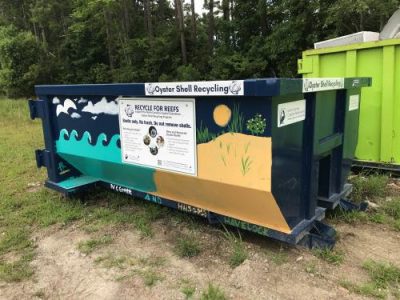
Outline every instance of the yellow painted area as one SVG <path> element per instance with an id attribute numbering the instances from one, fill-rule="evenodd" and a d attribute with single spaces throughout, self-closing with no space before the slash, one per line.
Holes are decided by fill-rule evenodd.
<path id="1" fill-rule="evenodd" d="M 237 133 L 227 133 L 220 136 L 213 141 L 203 144 L 197 145 L 198 163 L 198 178 L 256 189 L 266 191 L 271 191 L 271 171 L 272 163 L 271 138 L 253 136 Z"/>
<path id="2" fill-rule="evenodd" d="M 154 195 L 177 201 L 244 221 L 287 233 L 291 231 L 278 206 L 271 192 L 271 175 L 272 147 L 270 138 L 253 136 L 235 133 L 227 133 L 220 136 L 213 141 L 197 146 L 198 177 L 189 176 L 161 171 L 157 170 L 154 175 L 157 191 Z"/>
<path id="3" fill-rule="evenodd" d="M 229 107 L 223 104 L 216 106 L 213 112 L 213 117 L 215 122 L 218 126 L 223 127 L 227 126 L 231 118 L 232 114 L 232 113 Z"/>

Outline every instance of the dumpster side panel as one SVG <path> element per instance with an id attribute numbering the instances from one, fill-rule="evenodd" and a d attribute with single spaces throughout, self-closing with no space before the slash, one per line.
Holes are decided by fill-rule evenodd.
<path id="1" fill-rule="evenodd" d="M 234 99 L 225 97 L 196 97 L 196 115 L 195 122 L 197 134 L 197 176 L 189 176 L 144 166 L 123 163 L 121 153 L 118 96 L 109 94 L 107 95 L 75 95 L 67 96 L 47 95 L 53 121 L 51 126 L 57 157 L 79 173 L 90 178 L 176 201 L 226 216 L 286 233 L 290 233 L 291 229 L 271 192 L 272 145 L 271 140 L 271 107 L 269 97 L 242 97 Z M 58 184 L 62 187 L 67 188 L 78 180 L 72 175 L 69 180 L 64 180 Z"/>
<path id="2" fill-rule="evenodd" d="M 355 158 L 361 161 L 367 161 L 379 163 L 387 163 L 400 164 L 400 149 L 399 132 L 400 126 L 399 85 L 394 83 L 399 82 L 400 66 L 399 62 L 400 56 L 400 40 L 393 40 L 389 43 L 386 41 L 315 50 L 303 51 L 303 58 L 299 65 L 299 72 L 306 78 L 319 77 L 346 77 L 359 76 L 372 77 L 372 87 L 362 90 L 362 99 L 360 112 L 359 135 Z"/>
<path id="3" fill-rule="evenodd" d="M 400 47 L 395 47 L 395 61 L 392 63 L 395 67 L 394 85 L 393 112 L 393 120 L 394 118 L 393 127 L 393 132 L 392 134 L 394 139 L 393 146 L 393 153 L 394 163 L 399 163 L 400 159 L 400 120 L 400 83 L 399 85 L 400 79 L 400 66 L 399 68 L 400 60 Z"/>
<path id="4" fill-rule="evenodd" d="M 283 105 L 305 99 L 303 94 L 280 97 L 274 97 L 272 103 L 272 192 L 276 199 L 289 225 L 293 227 L 305 218 L 308 205 L 308 199 L 302 192 L 302 188 L 309 183 L 308 177 L 303 176 L 304 143 L 305 122 L 301 121 L 286 126 L 278 127 L 279 105 Z M 313 211 L 311 217 L 314 215 L 315 211 Z"/>

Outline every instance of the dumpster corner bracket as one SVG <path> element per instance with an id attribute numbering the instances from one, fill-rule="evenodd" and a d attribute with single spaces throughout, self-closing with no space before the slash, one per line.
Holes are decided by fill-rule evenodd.
<path id="1" fill-rule="evenodd" d="M 335 245 L 336 241 L 335 236 L 336 238 L 336 230 L 332 227 L 320 221 L 315 220 L 312 229 L 299 241 L 298 245 L 304 246 L 310 249 L 332 249 Z"/>

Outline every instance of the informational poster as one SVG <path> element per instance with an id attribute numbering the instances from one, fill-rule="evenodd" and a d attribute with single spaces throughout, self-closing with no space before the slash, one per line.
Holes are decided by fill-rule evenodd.
<path id="1" fill-rule="evenodd" d="M 278 106 L 278 110 L 277 121 L 278 127 L 281 127 L 305 120 L 306 114 L 306 102 L 303 98 L 303 100 L 294 101 L 280 104 Z"/>
<path id="2" fill-rule="evenodd" d="M 356 95 L 351 95 L 349 98 L 349 111 L 351 111 L 359 109 L 359 96 L 358 94 Z"/>
<path id="3" fill-rule="evenodd" d="M 343 89 L 344 87 L 344 78 L 303 78 L 303 93 L 311 92 L 322 91 L 337 89 Z"/>
<path id="4" fill-rule="evenodd" d="M 139 165 L 197 176 L 196 144 L 195 103 L 195 99 L 148 98 L 129 98 L 121 97 L 119 100 L 119 114 L 122 161 L 126 163 Z"/>
<path id="5" fill-rule="evenodd" d="M 244 95 L 244 80 L 231 80 L 229 81 L 207 81 L 185 82 L 161 82 L 145 83 L 145 95 L 152 96 L 239 96 Z"/>

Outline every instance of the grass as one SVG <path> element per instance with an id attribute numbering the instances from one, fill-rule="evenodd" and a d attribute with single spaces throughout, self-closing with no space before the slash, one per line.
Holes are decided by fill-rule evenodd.
<path id="1" fill-rule="evenodd" d="M 386 175 L 376 174 L 362 174 L 354 177 L 349 181 L 353 184 L 353 190 L 351 194 L 351 198 L 353 202 L 359 203 L 366 200 L 369 200 L 376 197 L 383 197 L 387 194 L 386 187 L 389 179 Z"/>
<path id="2" fill-rule="evenodd" d="M 278 251 L 268 250 L 266 253 L 271 261 L 276 265 L 279 266 L 284 264 L 288 262 L 288 255 L 283 248 L 280 248 Z"/>
<path id="3" fill-rule="evenodd" d="M 223 291 L 219 286 L 216 286 L 210 283 L 207 288 L 207 290 L 203 291 L 200 298 L 202 300 L 223 300 L 227 299 L 224 292 Z"/>
<path id="4" fill-rule="evenodd" d="M 86 241 L 83 241 L 78 244 L 78 250 L 85 254 L 90 254 L 95 251 L 95 250 L 112 243 L 112 237 L 108 235 L 105 235 L 101 237 L 96 239 L 90 239 Z"/>
<path id="5" fill-rule="evenodd" d="M 389 291 L 395 298 L 399 296 L 400 282 L 400 269 L 392 264 L 384 262 L 379 262 L 371 260 L 366 260 L 362 267 L 368 274 L 370 278 L 369 282 L 358 284 L 354 283 L 347 280 L 343 280 L 338 283 L 350 291 L 359 294 L 367 296 L 371 296 L 376 298 L 385 299 Z"/>
<path id="6" fill-rule="evenodd" d="M 186 280 L 182 280 L 181 292 L 184 294 L 186 299 L 189 299 L 193 297 L 195 293 L 196 289 L 195 285 L 188 280 L 184 279 Z"/>
<path id="7" fill-rule="evenodd" d="M 323 248 L 321 249 L 317 249 L 313 250 L 315 256 L 331 264 L 336 265 L 340 265 L 344 260 L 344 253 L 341 252 L 336 250 L 332 250 L 328 248 Z"/>
<path id="8" fill-rule="evenodd" d="M 109 254 L 97 257 L 95 260 L 95 263 L 99 264 L 103 267 L 108 269 L 115 268 L 121 269 L 125 269 L 128 261 L 128 258 L 124 256 L 115 256 L 110 253 Z"/>
<path id="9" fill-rule="evenodd" d="M 378 289 L 372 283 L 356 284 L 346 280 L 343 280 L 339 282 L 341 286 L 354 293 L 355 293 L 366 296 L 374 297 L 380 299 L 384 299 L 386 298 L 386 294 L 385 292 Z"/>
<path id="10" fill-rule="evenodd" d="M 328 214 L 330 218 L 339 221 L 343 221 L 350 224 L 365 223 L 369 222 L 373 223 L 390 225 L 395 231 L 400 231 L 400 198 L 395 192 L 393 195 L 388 187 L 389 177 L 385 175 L 377 174 L 365 174 L 365 173 L 351 178 L 351 182 L 353 183 L 353 191 L 350 195 L 350 198 L 356 202 L 360 202 L 368 200 L 376 204 L 376 207 L 372 207 L 365 212 L 355 211 L 344 211 L 338 208 Z"/>
<path id="11" fill-rule="evenodd" d="M 179 237 L 176 241 L 175 248 L 175 252 L 176 252 L 178 256 L 183 257 L 190 258 L 198 255 L 201 251 L 201 246 L 196 237 L 192 234 L 190 235 L 183 235 Z"/>
<path id="12" fill-rule="evenodd" d="M 385 289 L 391 286 L 395 285 L 400 288 L 400 269 L 393 265 L 385 262 L 377 262 L 372 260 L 368 260 L 363 264 L 363 268 L 367 271 L 372 281 L 376 287 Z"/>
<path id="13" fill-rule="evenodd" d="M 47 177 L 45 168 L 37 169 L 34 154 L 34 149 L 44 149 L 41 121 L 37 120 L 33 121 L 29 119 L 28 105 L 26 101 L 15 101 L 0 99 L 0 166 L 0 281 L 20 281 L 30 277 L 35 271 L 30 265 L 36 254 L 35 244 L 31 239 L 31 233 L 55 224 L 62 226 L 67 226 L 73 222 L 80 222 L 82 227 L 94 232 L 98 231 L 106 225 L 132 227 L 137 230 L 145 237 L 153 236 L 152 222 L 169 214 L 167 209 L 154 204 L 139 200 L 135 200 L 131 197 L 102 189 L 93 190 L 85 200 L 63 198 L 60 194 L 40 186 L 34 189 L 30 187 L 43 183 Z M 81 247 L 89 249 L 94 246 L 89 244 Z"/>
<path id="14" fill-rule="evenodd" d="M 234 268 L 240 265 L 248 258 L 248 254 L 239 231 L 238 232 L 238 236 L 237 236 L 232 232 L 231 232 L 225 228 L 224 237 L 226 238 L 229 243 L 231 250 L 230 249 L 229 263 L 232 268 Z"/>
<path id="15" fill-rule="evenodd" d="M 146 270 L 141 272 L 140 272 L 143 279 L 144 284 L 149 287 L 150 287 L 154 286 L 157 282 L 161 281 L 165 278 L 156 272 L 152 270 Z"/>

